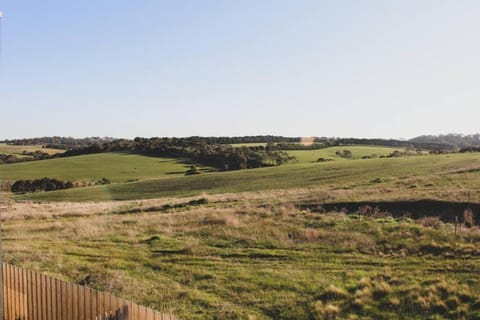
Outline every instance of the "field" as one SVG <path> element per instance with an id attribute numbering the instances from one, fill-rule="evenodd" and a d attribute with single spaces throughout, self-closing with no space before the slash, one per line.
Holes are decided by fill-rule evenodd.
<path id="1" fill-rule="evenodd" d="M 62 180 L 95 182 L 104 177 L 108 179 L 112 182 L 122 182 L 155 178 L 166 178 L 176 176 L 182 176 L 190 166 L 187 161 L 183 161 L 178 159 L 151 157 L 133 154 L 123 153 L 104 153 L 100 154 L 95 154 L 45 160 L 4 165 L 0 167 L 0 175 L 2 180 L 13 180 L 43 178 L 44 177 L 54 178 Z"/>
<path id="2" fill-rule="evenodd" d="M 373 159 L 349 161 L 336 161 L 321 163 L 304 163 L 257 169 L 228 172 L 217 172 L 201 174 L 196 176 L 180 176 L 167 179 L 153 179 L 142 181 L 32 194 L 17 197 L 24 200 L 52 200 L 83 201 L 128 200 L 176 196 L 189 196 L 203 194 L 214 194 L 235 192 L 260 191 L 295 188 L 317 188 L 327 191 L 348 191 L 350 200 L 355 201 L 367 198 L 390 199 L 415 199 L 428 198 L 466 201 L 471 200 L 480 201 L 480 156 L 476 154 L 457 154 L 453 155 L 429 155 L 414 157 Z M 99 169 L 98 176 L 102 174 L 114 181 L 122 180 Z M 45 171 L 40 171 L 36 174 L 44 177 Z M 15 172 L 24 174 L 25 170 Z M 49 166 L 53 171 L 56 166 Z M 158 161 L 157 157 L 150 161 Z M 104 170 L 112 170 L 109 166 Z M 107 158 L 112 155 L 104 154 Z M 127 175 L 123 179 L 132 177 Z"/>
<path id="3" fill-rule="evenodd" d="M 372 158 L 376 158 L 382 156 L 386 156 L 390 154 L 395 150 L 402 151 L 405 149 L 401 148 L 397 148 L 377 146 L 339 146 L 335 147 L 331 147 L 322 149 L 312 150 L 299 150 L 287 151 L 287 153 L 295 157 L 299 163 L 303 163 L 316 162 L 320 158 L 328 160 L 347 160 L 342 158 L 336 154 L 337 151 L 348 150 L 352 152 L 352 159 L 361 159 L 367 156 Z"/>
<path id="4" fill-rule="evenodd" d="M 480 319 L 480 227 L 480 154 L 429 155 L 401 158 L 389 158 L 313 163 L 308 160 L 276 167 L 228 172 L 208 172 L 193 176 L 184 176 L 185 165 L 172 160 L 117 154 L 101 154 L 52 160 L 1 166 L 2 180 L 6 168 L 11 178 L 36 174 L 43 176 L 57 172 L 64 178 L 70 174 L 77 179 L 95 179 L 106 176 L 115 184 L 7 197 L 3 202 L 2 219 L 4 258 L 7 262 L 107 291 L 147 306 L 168 311 L 185 319 Z M 133 167 L 138 168 L 136 172 L 123 173 Z M 61 165 L 56 160 L 73 161 Z M 133 178 L 140 181 L 124 182 Z"/>
<path id="5" fill-rule="evenodd" d="M 302 209 L 303 205 L 322 200 L 325 194 L 302 190 L 216 195 L 205 198 L 167 199 L 128 202 L 35 204 L 11 203 L 6 210 L 3 223 L 4 255 L 6 261 L 75 282 L 86 281 L 89 286 L 108 291 L 156 309 L 166 309 L 184 319 L 331 319 L 334 314 L 340 319 L 434 319 L 478 319 L 480 312 L 479 229 L 462 227 L 455 236 L 454 226 L 431 218 L 416 222 L 407 218 L 365 217 L 335 211 L 323 212 L 313 209 Z"/>
<path id="6" fill-rule="evenodd" d="M 33 152 L 38 150 L 46 153 L 51 154 L 63 153 L 66 150 L 54 149 L 44 148 L 43 149 L 41 145 L 28 145 L 24 146 L 10 145 L 4 143 L 0 143 L 0 154 L 12 154 L 18 156 L 25 156 L 22 154 L 24 151 L 29 152 Z"/>

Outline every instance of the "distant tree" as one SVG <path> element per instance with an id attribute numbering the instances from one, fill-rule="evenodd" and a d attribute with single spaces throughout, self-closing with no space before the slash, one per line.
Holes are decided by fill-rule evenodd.
<path id="1" fill-rule="evenodd" d="M 351 151 L 349 150 L 338 150 L 336 151 L 336 155 L 337 155 L 342 158 L 348 159 L 352 159 L 353 157 L 353 155 Z"/>
<path id="2" fill-rule="evenodd" d="M 198 170 L 197 166 L 194 164 L 193 163 L 190 167 L 190 169 L 186 171 L 185 175 L 191 175 L 200 174 L 200 172 Z"/>

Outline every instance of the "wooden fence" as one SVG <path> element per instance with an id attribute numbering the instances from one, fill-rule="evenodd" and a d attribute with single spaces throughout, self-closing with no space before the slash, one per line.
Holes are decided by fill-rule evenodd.
<path id="1" fill-rule="evenodd" d="M 3 263 L 2 267 L 3 277 L 3 320 L 177 320 L 174 316 L 164 314 L 123 299 L 115 297 L 107 293 L 101 292 L 85 287 L 66 282 L 31 271 Z"/>

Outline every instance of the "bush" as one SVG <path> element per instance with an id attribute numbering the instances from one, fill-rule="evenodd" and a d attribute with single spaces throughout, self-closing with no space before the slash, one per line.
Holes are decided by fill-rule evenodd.
<path id="1" fill-rule="evenodd" d="M 470 209 L 466 209 L 464 212 L 464 222 L 465 226 L 470 227 L 472 227 L 474 224 L 474 218 L 473 211 Z"/>
<path id="2" fill-rule="evenodd" d="M 425 227 L 432 227 L 438 229 L 440 226 L 442 222 L 440 218 L 439 217 L 427 216 L 422 218 L 418 221 Z"/>
<path id="3" fill-rule="evenodd" d="M 101 185 L 110 184 L 111 182 L 110 180 L 104 177 L 105 178 L 103 178 L 96 182 L 96 185 Z"/>
<path id="4" fill-rule="evenodd" d="M 353 155 L 351 151 L 347 150 L 337 150 L 335 154 L 342 158 L 348 159 L 352 159 L 353 157 Z"/>
<path id="5" fill-rule="evenodd" d="M 186 171 L 185 175 L 191 175 L 200 174 L 200 173 L 196 165 L 191 165 L 190 169 Z"/>

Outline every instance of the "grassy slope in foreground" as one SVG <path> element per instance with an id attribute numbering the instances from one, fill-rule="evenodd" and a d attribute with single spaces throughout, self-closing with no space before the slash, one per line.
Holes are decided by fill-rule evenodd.
<path id="1" fill-rule="evenodd" d="M 436 221 L 425 220 L 423 224 L 408 219 L 374 218 L 358 219 L 356 215 L 302 211 L 295 206 L 297 198 L 285 192 L 282 196 L 257 193 L 260 198 L 235 196 L 235 202 L 220 197 L 205 204 L 165 210 L 80 217 L 72 215 L 49 217 L 14 218 L 18 210 L 11 209 L 10 220 L 2 222 L 5 261 L 60 277 L 73 282 L 87 279 L 89 286 L 110 292 L 156 309 L 166 308 L 181 319 L 252 319 L 263 320 L 276 319 L 303 320 L 328 319 L 480 319 L 480 259 L 480 234 L 478 228 L 462 228 L 455 237 L 454 226 Z M 55 211 L 55 204 L 34 204 L 44 207 L 45 211 Z M 138 202 L 130 202 L 124 209 L 138 208 Z"/>
<path id="2" fill-rule="evenodd" d="M 343 189 L 365 191 L 374 188 L 380 188 L 386 193 L 401 199 L 404 194 L 414 198 L 435 194 L 437 198 L 450 199 L 449 194 L 456 194 L 467 189 L 471 200 L 480 199 L 480 154 L 453 154 L 451 155 L 429 155 L 417 157 L 338 161 L 323 163 L 282 165 L 284 166 L 229 172 L 222 172 L 167 179 L 157 179 L 132 183 L 125 183 L 32 194 L 17 197 L 18 199 L 49 200 L 57 201 L 114 200 L 142 199 L 169 196 L 181 196 L 194 195 L 204 192 L 209 194 L 234 192 L 313 187 L 322 187 L 330 190 Z"/>
<path id="3" fill-rule="evenodd" d="M 151 157 L 134 154 L 124 153 L 103 153 L 62 158 L 4 165 L 0 166 L 0 177 L 4 180 L 10 180 L 31 179 L 47 177 L 63 180 L 79 181 L 96 181 L 104 177 L 113 182 L 123 182 L 134 179 L 137 180 L 164 177 L 170 177 L 174 175 L 183 175 L 190 165 L 182 163 L 177 159 L 169 158 Z"/>

